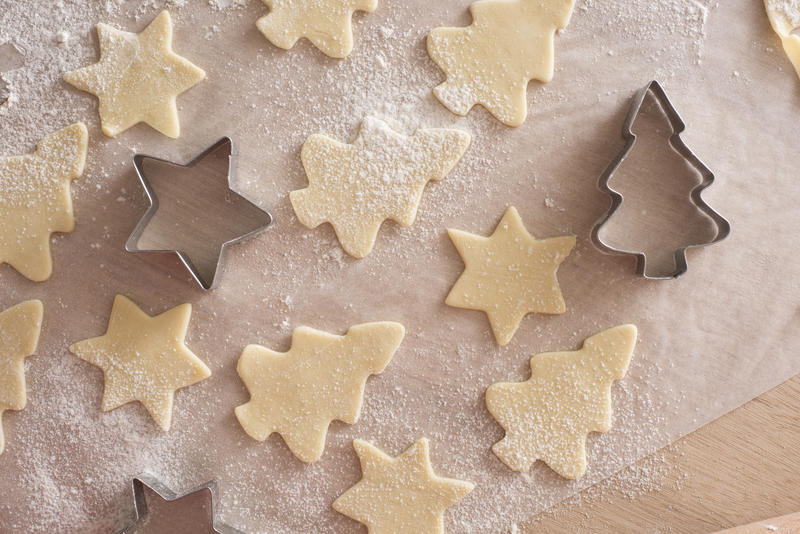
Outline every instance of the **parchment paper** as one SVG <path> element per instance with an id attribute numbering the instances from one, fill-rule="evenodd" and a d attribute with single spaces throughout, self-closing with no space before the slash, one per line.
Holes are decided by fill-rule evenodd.
<path id="1" fill-rule="evenodd" d="M 364 532 L 363 527 L 331 510 L 330 503 L 361 476 L 351 440 L 364 437 L 394 455 L 423 435 L 432 439 L 432 459 L 438 474 L 471 480 L 478 488 L 446 515 L 448 532 L 499 532 L 728 411 L 800 371 L 799 302 L 797 120 L 800 115 L 800 83 L 770 29 L 761 2 L 746 0 L 579 0 L 570 27 L 556 37 L 556 76 L 551 84 L 529 86 L 530 117 L 520 128 L 507 129 L 479 108 L 464 119 L 449 114 L 429 93 L 444 77 L 424 52 L 424 37 L 432 26 L 469 24 L 468 1 L 382 0 L 376 12 L 355 16 L 356 50 L 344 61 L 329 59 L 305 42 L 287 52 L 270 45 L 253 26 L 268 9 L 256 0 L 172 1 L 176 51 L 208 71 L 208 79 L 179 98 L 182 138 L 171 141 L 142 124 L 112 140 L 99 132 L 95 98 L 61 83 L 61 74 L 97 60 L 94 25 L 100 21 L 138 32 L 158 13 L 164 2 L 0 2 L 0 41 L 12 40 L 26 50 L 25 67 L 4 74 L 15 96 L 10 107 L 0 113 L 0 154 L 27 153 L 44 134 L 81 119 L 91 127 L 87 173 L 73 186 L 77 229 L 53 240 L 55 274 L 46 283 L 30 283 L 7 266 L 0 267 L 0 309 L 30 297 L 44 300 L 45 318 L 39 351 L 27 363 L 28 407 L 4 415 L 7 449 L 0 457 L 0 531 L 103 533 L 132 519 L 129 478 L 146 469 L 177 491 L 217 477 L 222 520 L 249 532 Z M 589 241 L 589 231 L 609 201 L 596 187 L 597 177 L 622 144 L 618 133 L 632 93 L 653 78 L 660 80 L 689 127 L 683 138 L 719 176 L 704 198 L 733 222 L 732 237 L 717 246 L 691 252 L 689 273 L 676 281 L 652 282 L 635 276 L 633 259 L 600 254 Z M 363 116 L 372 113 L 393 119 L 408 133 L 418 126 L 452 126 L 470 130 L 474 142 L 459 166 L 444 181 L 427 186 L 416 223 L 408 229 L 387 222 L 372 254 L 360 262 L 344 256 L 329 226 L 307 231 L 293 216 L 287 193 L 307 184 L 298 156 L 303 139 L 320 130 L 350 142 Z M 294 458 L 277 435 L 262 443 L 250 439 L 236 423 L 232 408 L 248 399 L 234 365 L 248 342 L 286 350 L 292 328 L 305 325 L 340 333 L 353 323 L 396 319 L 407 326 L 408 335 L 385 373 L 368 381 L 361 420 L 353 426 L 333 423 L 323 459 L 307 466 Z M 565 482 L 541 463 L 523 475 L 509 470 L 489 452 L 503 432 L 484 409 L 483 392 L 492 382 L 527 379 L 529 356 L 542 351 L 576 349 L 586 336 L 624 322 L 635 322 L 642 334 L 628 376 L 614 388 L 615 422 L 610 433 L 589 437 L 589 472 L 579 482 Z M 241 192 L 274 214 L 276 225 L 258 237 L 231 249 L 219 288 L 206 294 L 189 282 L 177 264 L 125 253 L 122 246 L 146 206 L 130 162 L 135 151 L 185 162 L 225 134 L 238 145 L 235 183 Z M 518 207 L 529 230 L 539 237 L 576 233 L 579 245 L 558 271 L 568 310 L 561 316 L 528 315 L 508 347 L 497 347 L 484 314 L 444 306 L 444 298 L 463 266 L 444 231 L 448 226 L 488 235 L 509 203 Z M 177 393 L 172 430 L 162 434 L 138 403 L 101 414 L 102 372 L 66 352 L 69 343 L 104 333 L 114 294 L 125 293 L 153 315 L 185 301 L 195 306 L 187 343 L 213 369 L 212 378 Z"/>

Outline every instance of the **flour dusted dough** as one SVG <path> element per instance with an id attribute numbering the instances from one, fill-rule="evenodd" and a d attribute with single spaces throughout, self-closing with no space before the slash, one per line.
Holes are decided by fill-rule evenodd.
<path id="1" fill-rule="evenodd" d="M 113 137 L 140 122 L 145 122 L 163 134 L 176 139 L 181 134 L 175 97 L 205 79 L 205 72 L 187 60 L 172 51 L 172 25 L 169 12 L 163 11 L 139 34 L 121 31 L 105 24 L 98 24 L 97 30 L 101 53 L 100 62 L 66 74 L 64 80 L 81 90 L 95 94 L 98 98 L 102 130 L 107 135 Z"/>
<path id="2" fill-rule="evenodd" d="M 337 511 L 366 525 L 370 534 L 396 534 L 401 533 L 424 534 L 441 534 L 445 532 L 443 515 L 446 509 L 455 504 L 474 489 L 472 482 L 436 476 L 432 468 L 429 455 L 429 441 L 423 437 L 396 458 L 391 457 L 366 441 L 354 440 L 354 446 L 361 462 L 362 479 L 335 500 L 332 506 Z"/>
<path id="3" fill-rule="evenodd" d="M 585 445 L 588 432 L 607 432 L 612 424 L 611 384 L 625 376 L 636 343 L 637 331 L 635 325 L 623 325 L 602 332 L 586 339 L 580 351 L 543 353 L 531 357 L 531 378 L 525 382 L 492 384 L 486 391 L 486 405 L 492 415 L 506 431 L 506 437 L 491 448 L 497 457 L 513 470 L 525 471 L 539 458 L 564 478 L 577 479 L 585 473 L 587 464 Z"/>
<path id="4" fill-rule="evenodd" d="M 574 247 L 576 240 L 574 236 L 565 236 L 541 240 L 536 240 L 526 229 L 515 207 L 509 207 L 491 237 L 484 237 L 448 228 L 448 233 L 465 264 L 465 269 L 447 296 L 446 303 L 450 306 L 482 311 L 486 313 L 498 344 L 505 345 L 510 341 L 524 316 L 533 312 L 552 314 L 561 314 L 566 310 L 564 301 L 556 276 L 557 269 Z"/>
<path id="5" fill-rule="evenodd" d="M 780 37 L 784 50 L 794 67 L 799 77 L 800 75 L 800 37 L 792 33 L 796 28 L 800 27 L 800 0 L 765 0 L 765 6 L 770 23 L 774 31 Z"/>
<path id="6" fill-rule="evenodd" d="M 283 49 L 291 49 L 300 38 L 307 38 L 319 49 L 328 56 L 336 58 L 345 58 L 353 49 L 353 39 L 351 17 L 355 11 L 373 12 L 377 7 L 379 0 L 261 0 L 271 9 L 270 13 L 259 19 L 256 23 L 257 27 L 270 42 Z"/>
<path id="7" fill-rule="evenodd" d="M 290 199 L 300 222 L 311 229 L 326 221 L 331 223 L 344 250 L 355 258 L 362 258 L 371 252 L 380 227 L 385 219 L 391 219 L 406 227 L 413 223 L 424 188 L 428 181 L 441 179 L 449 173 L 467 149 L 471 139 L 468 133 L 452 129 L 420 129 L 409 137 L 393 131 L 384 121 L 371 117 L 363 121 L 359 135 L 352 144 L 344 144 L 320 133 L 310 136 L 302 146 L 301 157 L 309 182 L 308 188 L 291 192 Z"/>
<path id="8" fill-rule="evenodd" d="M 20 303 L 0 313 L 0 455 L 4 450 L 5 443 L 2 425 L 2 415 L 5 410 L 21 410 L 25 407 L 27 399 L 26 390 L 24 360 L 36 351 L 40 334 L 43 312 L 43 304 L 38 300 L 28 300 Z"/>
<path id="9" fill-rule="evenodd" d="M 554 67 L 554 30 L 565 28 L 569 21 L 574 7 L 574 0 L 482 0 L 469 6 L 474 22 L 466 28 L 436 28 L 428 35 L 427 46 L 429 55 L 447 75 L 447 80 L 433 90 L 435 95 L 453 113 L 465 116 L 474 105 L 481 104 L 499 120 L 510 126 L 518 126 L 524 122 L 527 114 L 526 91 L 528 81 L 535 79 L 545 82 L 552 80 Z"/>
<path id="10" fill-rule="evenodd" d="M 139 309 L 136 304 L 123 295 L 116 295 L 106 333 L 102 336 L 81 341 L 69 347 L 72 353 L 103 370 L 105 382 L 102 403 L 102 411 L 109 411 L 129 402 L 140 401 L 163 431 L 169 430 L 172 417 L 173 398 L 176 390 L 196 383 L 210 376 L 212 371 L 184 344 L 191 313 L 191 304 L 182 304 L 152 318 Z"/>
<path id="11" fill-rule="evenodd" d="M 256 440 L 263 441 L 274 432 L 279 432 L 294 455 L 304 462 L 316 462 L 323 453 L 328 427 L 334 418 L 353 425 L 359 417 L 366 380 L 369 375 L 381 373 L 389 362 L 404 336 L 404 326 L 393 322 L 376 322 L 352 326 L 343 337 L 306 327 L 297 328 L 293 333 L 291 349 L 285 353 L 279 353 L 257 345 L 248 345 L 242 354 L 237 369 L 251 396 L 251 401 L 235 408 L 235 414 L 245 431 Z"/>
<path id="12" fill-rule="evenodd" d="M 74 221 L 71 194 L 71 182 L 83 173 L 87 152 L 88 136 L 85 124 L 77 123 L 47 136 L 38 144 L 35 153 L 21 156 L 0 157 L 0 264 L 7 263 L 31 281 L 43 281 L 49 278 L 52 272 L 52 260 L 50 250 L 50 237 L 53 232 L 71 232 L 74 228 Z"/>

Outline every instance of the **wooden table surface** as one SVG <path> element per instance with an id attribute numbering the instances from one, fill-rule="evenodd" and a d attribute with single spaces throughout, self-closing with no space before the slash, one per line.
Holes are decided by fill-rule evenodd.
<path id="1" fill-rule="evenodd" d="M 741 525 L 754 524 L 729 531 L 725 534 L 780 533 L 800 533 L 800 389 L 800 374 L 775 388 L 601 483 L 535 517 L 521 528 L 523 532 L 552 534 L 593 532 L 626 533 L 708 533 Z M 630 489 L 630 481 L 653 472 L 657 472 L 651 488 Z M 766 521 L 760 520 L 788 516 Z"/>

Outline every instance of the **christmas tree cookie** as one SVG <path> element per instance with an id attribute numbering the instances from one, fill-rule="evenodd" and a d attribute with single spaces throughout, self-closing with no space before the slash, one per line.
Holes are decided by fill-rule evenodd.
<path id="1" fill-rule="evenodd" d="M 588 432 L 606 432 L 611 428 L 611 384 L 625 376 L 636 343 L 637 331 L 635 325 L 623 325 L 602 332 L 586 339 L 580 351 L 543 353 L 531 357 L 531 379 L 520 383 L 496 383 L 486 390 L 486 405 L 492 415 L 506 431 L 506 436 L 491 448 L 497 457 L 515 471 L 526 471 L 536 460 L 542 460 L 560 475 L 569 479 L 579 478 L 585 473 L 587 464 L 585 445 Z"/>
<path id="2" fill-rule="evenodd" d="M 293 332 L 291 349 L 284 354 L 256 345 L 249 345 L 241 355 L 237 369 L 251 396 L 250 401 L 236 408 L 235 415 L 246 432 L 256 440 L 262 441 L 275 432 L 279 433 L 297 458 L 305 462 L 316 462 L 323 453 L 328 427 L 334 419 L 353 425 L 358 419 L 367 378 L 384 370 L 404 337 L 404 326 L 393 322 L 376 322 L 352 326 L 343 337 L 306 327 L 299 327 Z"/>

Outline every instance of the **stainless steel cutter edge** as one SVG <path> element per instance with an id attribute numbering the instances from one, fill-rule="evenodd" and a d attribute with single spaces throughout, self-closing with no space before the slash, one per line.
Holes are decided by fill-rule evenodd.
<path id="1" fill-rule="evenodd" d="M 637 259 L 637 273 L 647 279 L 672 279 L 684 274 L 688 269 L 686 253 L 688 249 L 711 245 L 725 239 L 730 233 L 730 222 L 707 204 L 701 197 L 702 191 L 711 185 L 715 179 L 713 172 L 705 165 L 683 141 L 679 135 L 685 130 L 685 124 L 667 96 L 661 85 L 654 79 L 634 95 L 622 129 L 622 137 L 625 141 L 625 146 L 606 168 L 598 181 L 598 188 L 611 196 L 611 204 L 607 211 L 598 221 L 592 229 L 592 240 L 597 247 L 608 253 L 634 255 Z M 620 249 L 610 246 L 599 237 L 599 231 L 623 202 L 623 195 L 609 186 L 608 182 L 633 149 L 637 138 L 632 129 L 633 124 L 649 91 L 654 95 L 671 125 L 673 133 L 670 139 L 670 146 L 701 174 L 702 181 L 690 193 L 691 200 L 697 209 L 710 217 L 716 225 L 717 233 L 713 240 L 703 243 L 689 244 L 674 251 L 676 268 L 670 275 L 660 276 L 649 276 L 645 273 L 646 257 L 643 252 Z"/>

